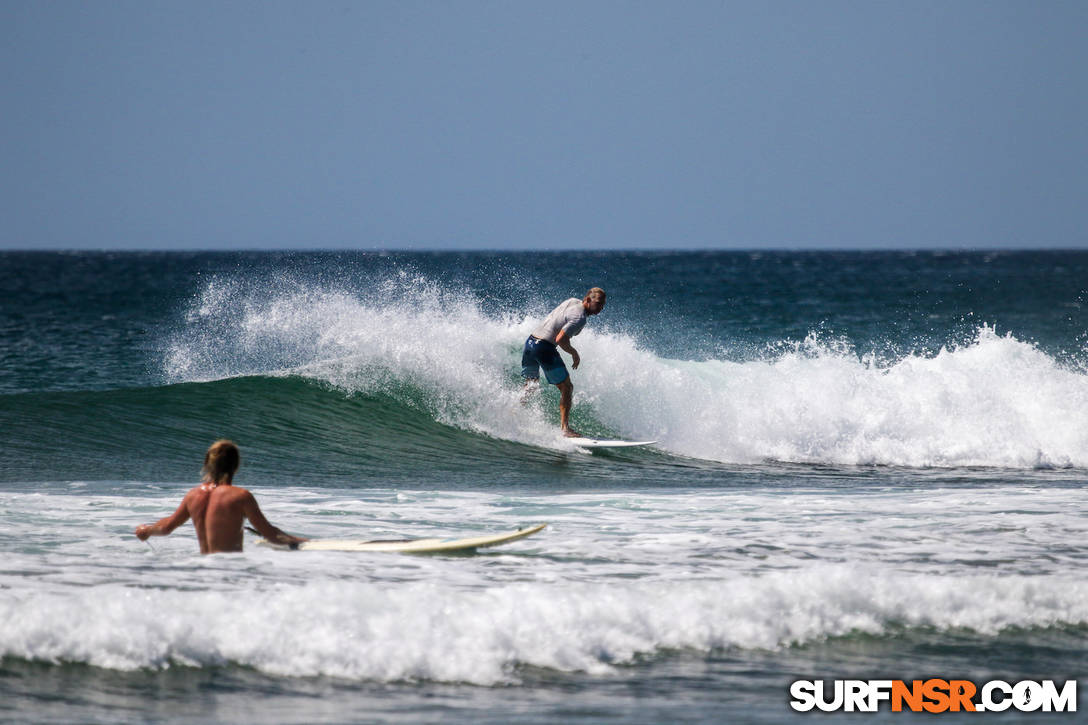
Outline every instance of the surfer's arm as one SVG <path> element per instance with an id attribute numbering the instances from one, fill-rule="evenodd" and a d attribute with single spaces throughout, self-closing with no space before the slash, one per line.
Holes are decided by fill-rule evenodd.
<path id="1" fill-rule="evenodd" d="M 578 369 L 580 362 L 580 357 L 578 353 L 571 344 L 569 338 L 566 334 L 565 328 L 557 334 L 555 341 L 556 345 L 572 356 L 572 368 Z"/>
<path id="2" fill-rule="evenodd" d="M 286 533 L 271 524 L 262 513 L 254 496 L 247 491 L 243 504 L 243 511 L 246 517 L 257 531 L 267 540 L 271 542 L 286 545 L 306 541 L 307 539 L 293 536 Z"/>
<path id="3" fill-rule="evenodd" d="M 145 541 L 151 536 L 164 536 L 168 535 L 179 526 L 189 520 L 190 516 L 186 499 L 185 498 L 174 513 L 169 516 L 163 518 L 153 524 L 145 524 L 137 527 L 134 533 L 141 541 Z"/>

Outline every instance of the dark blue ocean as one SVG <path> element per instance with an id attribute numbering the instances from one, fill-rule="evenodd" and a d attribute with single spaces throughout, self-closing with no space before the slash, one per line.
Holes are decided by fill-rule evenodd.
<path id="1" fill-rule="evenodd" d="M 915 721 L 906 713 L 815 715 L 790 709 L 793 680 L 962 678 L 974 681 L 1088 680 L 1088 251 L 1045 252 L 307 253 L 0 253 L 0 720 L 16 722 L 188 723 L 521 722 L 692 722 Z M 547 521 L 549 528 L 531 538 L 464 557 L 273 551 L 249 544 L 244 553 L 200 557 L 191 525 L 145 544 L 131 530 L 170 513 L 198 478 L 204 449 L 224 436 L 241 445 L 243 465 L 235 483 L 253 490 L 272 523 L 299 536 L 345 539 L 472 536 Z M 594 286 L 608 290 L 608 305 L 574 341 L 583 362 L 574 373 L 574 428 L 595 436 L 658 441 L 649 448 L 588 453 L 559 435 L 556 390 L 548 388 L 522 401 L 520 362 L 522 341 L 556 303 Z M 1011 712 L 961 716 L 970 722 L 1072 722 L 1083 715 Z"/>

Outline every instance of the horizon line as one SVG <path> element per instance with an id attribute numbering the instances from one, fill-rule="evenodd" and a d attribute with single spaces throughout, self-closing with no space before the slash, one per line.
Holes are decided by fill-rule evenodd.
<path id="1" fill-rule="evenodd" d="M 528 249 L 521 248 L 481 247 L 452 248 L 434 247 L 264 247 L 258 246 L 216 247 L 184 246 L 160 248 L 148 247 L 0 247 L 0 253 L 175 253 L 236 253 L 240 252 L 261 253 L 336 253 L 351 252 L 380 254 L 401 253 L 470 253 L 547 254 L 578 253 L 602 254 L 609 253 L 696 253 L 719 252 L 753 253 L 774 252 L 891 252 L 908 253 L 931 252 L 938 253 L 961 252 L 978 252 L 982 253 L 1011 252 L 1088 251 L 1088 246 L 1058 245 L 1045 247 L 979 246 L 918 247 L 913 246 L 871 247 L 846 246 L 804 247 L 783 245 L 767 247 L 617 247 L 595 248 L 567 247 Z"/>

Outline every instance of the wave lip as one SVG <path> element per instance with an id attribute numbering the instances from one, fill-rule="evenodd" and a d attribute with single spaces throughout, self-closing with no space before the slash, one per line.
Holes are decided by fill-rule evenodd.
<path id="1" fill-rule="evenodd" d="M 931 354 L 912 352 L 884 362 L 854 351 L 848 341 L 826 341 L 814 335 L 797 344 L 783 343 L 759 357 L 732 358 L 727 347 L 716 358 L 678 361 L 643 347 L 631 336 L 610 328 L 607 320 L 595 320 L 576 340 L 584 364 L 572 374 L 575 386 L 574 426 L 596 436 L 659 441 L 659 451 L 715 462 L 749 464 L 770 461 L 819 464 L 1013 468 L 1088 467 L 1088 373 L 1061 363 L 1032 344 L 983 325 L 970 342 Z M 286 280 L 261 290 L 234 282 L 212 282 L 193 303 L 164 360 L 166 378 L 175 382 L 215 380 L 242 375 L 296 375 L 332 388 L 347 396 L 377 396 L 423 413 L 442 425 L 541 448 L 570 450 L 556 434 L 557 414 L 554 390 L 528 406 L 520 405 L 520 346 L 538 317 L 536 310 L 502 311 L 469 293 L 401 272 L 362 290 L 346 291 Z"/>

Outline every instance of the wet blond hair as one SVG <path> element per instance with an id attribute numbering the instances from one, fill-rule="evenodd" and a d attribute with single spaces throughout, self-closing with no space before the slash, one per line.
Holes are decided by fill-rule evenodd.
<path id="1" fill-rule="evenodd" d="M 222 483 L 231 481 L 240 464 L 240 452 L 236 444 L 229 440 L 221 439 L 211 445 L 205 455 L 203 473 L 206 478 L 215 483 Z"/>
<path id="2" fill-rule="evenodd" d="M 596 287 L 592 287 L 586 294 L 582 302 L 597 301 L 603 304 L 606 300 L 606 293 L 602 288 Z"/>

